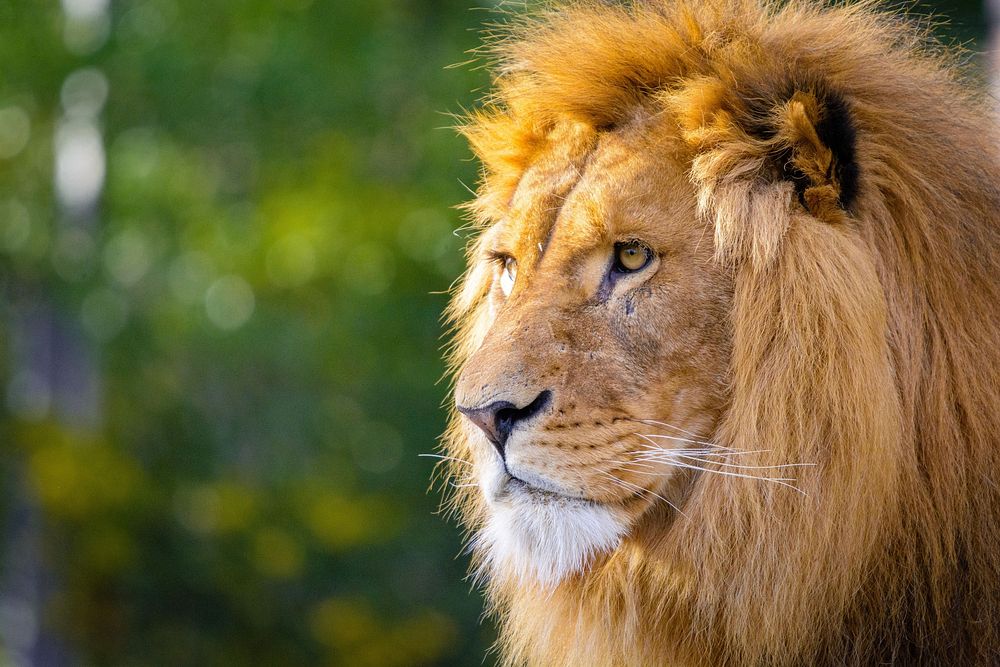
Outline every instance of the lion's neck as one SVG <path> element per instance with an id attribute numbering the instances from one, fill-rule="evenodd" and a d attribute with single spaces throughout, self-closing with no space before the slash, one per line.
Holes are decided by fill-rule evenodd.
<path id="1" fill-rule="evenodd" d="M 707 656 L 710 652 L 707 646 L 692 647 L 680 629 L 692 627 L 683 601 L 690 599 L 691 577 L 682 575 L 676 567 L 666 567 L 645 547 L 633 543 L 623 545 L 613 556 L 598 563 L 589 571 L 566 580 L 550 591 L 522 585 L 494 586 L 493 601 L 503 612 L 501 616 L 503 653 L 512 664 L 551 665 L 584 665 L 699 664 L 692 656 Z"/>

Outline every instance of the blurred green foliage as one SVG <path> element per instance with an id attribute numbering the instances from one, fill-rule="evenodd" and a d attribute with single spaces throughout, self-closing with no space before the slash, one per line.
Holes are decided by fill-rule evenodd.
<path id="1" fill-rule="evenodd" d="M 416 455 L 431 451 L 443 426 L 439 313 L 462 260 L 455 205 L 476 173 L 444 112 L 469 103 L 484 74 L 446 67 L 475 44 L 478 15 L 464 2 L 365 2 L 144 0 L 112 3 L 105 18 L 74 26 L 57 3 L 14 2 L 0 5 L 0 107 L 28 121 L 0 163 L 0 227 L 7 392 L 2 467 L 9 514 L 25 503 L 38 508 L 45 571 L 55 581 L 39 621 L 70 646 L 63 653 L 97 664 L 442 664 L 482 653 L 490 638 L 479 625 L 480 603 L 464 580 L 458 532 L 433 514 L 439 499 L 426 492 L 433 463 Z M 72 97 L 107 95 L 99 121 L 108 166 L 96 225 L 71 225 L 53 190 L 54 138 Z M 96 426 L 60 415 L 60 361 L 25 371 L 17 356 L 31 351 L 40 308 L 93 360 L 100 401 Z"/>
<path id="2" fill-rule="evenodd" d="M 121 0 L 104 7 L 104 0 L 0 3 L 0 263 L 4 396 L 0 438 L 4 553 L 0 575 L 0 636 L 14 664 L 196 665 L 297 664 L 374 665 L 479 664 L 491 640 L 491 627 L 480 625 L 481 602 L 465 580 L 459 532 L 434 514 L 439 498 L 427 490 L 433 464 L 417 454 L 432 451 L 443 424 L 439 316 L 447 287 L 462 269 L 460 222 L 452 206 L 466 198 L 477 171 L 446 113 L 470 105 L 487 80 L 481 69 L 444 67 L 465 59 L 487 14 L 473 11 L 473 0 Z M 104 162 L 61 163 L 59 142 L 81 113 L 93 122 Z M 63 190 L 102 185 L 96 211 L 75 211 L 55 184 L 65 166 Z M 974 3 L 943 9 L 965 19 L 969 37 L 982 28 Z"/>

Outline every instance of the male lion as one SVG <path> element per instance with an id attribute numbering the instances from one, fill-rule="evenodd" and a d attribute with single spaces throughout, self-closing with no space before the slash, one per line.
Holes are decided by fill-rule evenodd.
<path id="1" fill-rule="evenodd" d="M 945 56 L 911 25 L 870 6 L 822 6 L 799 0 L 651 0 L 631 3 L 570 2 L 521 20 L 496 44 L 495 94 L 464 128 L 486 172 L 472 211 L 482 230 L 470 249 L 468 272 L 452 303 L 456 412 L 445 442 L 455 475 L 478 484 L 460 484 L 453 503 L 471 531 L 474 560 L 500 624 L 500 645 L 506 663 L 541 665 L 747 665 L 1000 664 L 1000 173 L 996 137 L 986 105 L 965 90 Z"/>

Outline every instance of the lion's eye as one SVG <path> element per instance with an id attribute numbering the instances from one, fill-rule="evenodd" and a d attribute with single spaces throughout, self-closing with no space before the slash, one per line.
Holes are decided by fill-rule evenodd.
<path id="1" fill-rule="evenodd" d="M 506 257 L 503 261 L 503 266 L 500 278 L 500 287 L 504 297 L 509 296 L 513 288 L 517 274 L 517 263 L 515 259 L 511 257 Z"/>
<path id="2" fill-rule="evenodd" d="M 649 247 L 638 241 L 629 241 L 615 244 L 615 262 L 614 269 L 620 272 L 625 273 L 635 272 L 647 266 L 652 259 L 653 254 Z"/>

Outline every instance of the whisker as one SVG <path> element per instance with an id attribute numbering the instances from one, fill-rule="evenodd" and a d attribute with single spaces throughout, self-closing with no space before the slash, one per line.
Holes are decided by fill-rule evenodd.
<path id="1" fill-rule="evenodd" d="M 613 460 L 608 462 L 612 467 L 612 469 L 616 469 L 620 467 L 636 466 L 648 469 L 655 469 L 655 467 L 651 465 L 652 461 L 646 461 L 642 459 L 638 459 L 630 461 L 621 461 Z"/>
<path id="2" fill-rule="evenodd" d="M 695 440 L 662 434 L 644 434 L 644 437 L 653 438 L 659 438 L 688 443 L 706 446 L 723 450 L 733 451 L 737 451 L 719 444 L 702 440 Z"/>
<path id="3" fill-rule="evenodd" d="M 635 422 L 661 426 L 691 436 L 687 438 L 674 435 L 633 433 L 634 435 L 646 441 L 642 449 L 631 453 L 634 460 L 630 465 L 646 466 L 650 463 L 660 463 L 674 467 L 707 473 L 775 483 L 792 489 L 805 496 L 809 494 L 790 482 L 798 482 L 797 478 L 772 477 L 761 475 L 735 472 L 741 470 L 781 470 L 795 468 L 814 467 L 817 463 L 794 463 L 767 465 L 746 465 L 731 461 L 731 457 L 768 453 L 770 449 L 754 450 L 737 450 L 703 439 L 696 434 L 677 426 L 662 421 L 643 419 L 630 419 Z M 685 448 L 664 448 L 656 440 L 667 440 L 700 446 Z M 715 467 L 702 467 L 697 463 L 709 465 L 715 464 Z M 716 468 L 727 468 L 731 470 L 721 470 Z M 638 474 L 652 474 L 639 471 Z"/>
<path id="4" fill-rule="evenodd" d="M 468 465 L 475 465 L 471 462 L 460 458 L 448 456 L 429 453 L 422 453 L 417 455 L 419 457 L 433 458 L 441 460 L 445 460 L 454 462 L 461 463 Z"/>
<path id="5" fill-rule="evenodd" d="M 796 463 L 768 465 L 745 465 L 706 460 L 697 456 L 682 454 L 676 455 L 684 458 L 698 461 L 704 463 L 712 463 L 719 466 L 725 467 L 751 470 L 756 469 L 762 470 L 767 469 L 782 469 L 793 468 L 812 467 L 818 464 L 813 463 Z"/>
<path id="6" fill-rule="evenodd" d="M 661 447 L 653 438 L 659 437 L 674 440 L 678 440 L 682 442 L 693 442 L 697 444 L 707 445 L 716 448 L 721 449 L 733 454 L 754 453 L 765 452 L 770 450 L 758 450 L 755 452 L 747 452 L 739 450 L 735 450 L 712 443 L 696 441 L 691 441 L 670 436 L 657 435 L 653 434 L 645 434 L 635 433 L 634 435 L 646 441 L 655 448 L 660 449 Z"/>
<path id="7" fill-rule="evenodd" d="M 735 456 L 743 456 L 753 454 L 769 452 L 771 450 L 751 450 L 743 451 L 735 450 L 728 452 L 719 452 L 711 450 L 692 448 L 664 448 L 658 445 L 651 445 L 645 444 L 642 450 L 636 450 L 637 453 L 650 452 L 664 452 L 712 457 L 727 458 Z"/>
<path id="8" fill-rule="evenodd" d="M 679 457 L 698 461 L 704 463 L 713 463 L 723 467 L 746 469 L 776 469 L 812 467 L 818 464 L 813 463 L 798 463 L 763 465 L 746 465 L 712 460 L 707 458 L 713 456 L 728 456 L 724 454 L 703 453 L 696 450 L 647 448 L 637 452 L 636 461 L 656 461 L 661 460 L 665 457 Z M 748 454 L 753 452 L 741 452 Z"/>
<path id="9" fill-rule="evenodd" d="M 707 464 L 714 464 L 723 465 L 716 461 L 708 460 L 704 460 L 697 457 L 687 456 L 683 454 L 667 454 L 657 455 L 650 453 L 644 456 L 641 460 L 647 462 L 655 462 L 671 464 L 686 465 L 693 465 L 677 459 L 690 459 L 697 462 Z M 733 466 L 738 468 L 743 466 Z"/>
<path id="10" fill-rule="evenodd" d="M 791 482 L 798 481 L 797 478 L 776 478 L 757 475 L 730 473 L 702 467 L 678 461 L 677 458 L 683 458 L 709 464 L 727 465 L 718 462 L 705 460 L 680 454 L 671 454 L 658 457 L 654 456 L 647 456 L 640 459 L 641 463 L 621 463 L 622 467 L 641 465 L 647 469 L 649 468 L 648 463 L 661 463 L 671 466 L 698 470 L 708 473 L 714 473 L 764 481 L 783 482 Z M 780 466 L 737 466 L 728 466 L 730 467 L 750 469 L 768 469 Z M 639 471 L 639 474 L 651 474 L 645 473 Z M 813 465 L 811 464 L 797 464 L 801 465 Z"/>
<path id="11" fill-rule="evenodd" d="M 797 487 L 789 482 L 799 481 L 795 478 L 775 478 L 731 472 L 706 468 L 673 460 L 663 461 L 663 462 L 675 467 L 688 469 L 725 476 L 729 476 L 773 483 L 790 488 L 805 496 L 809 495 Z"/>
<path id="12" fill-rule="evenodd" d="M 601 473 L 622 488 L 636 492 L 640 495 L 644 494 L 648 494 L 664 502 L 680 514 L 686 518 L 689 518 L 682 510 L 670 501 L 653 491 L 622 479 L 606 471 L 601 471 Z"/>
<path id="13" fill-rule="evenodd" d="M 700 437 L 696 434 L 676 426 L 667 423 L 654 420 L 648 420 L 636 419 L 637 422 L 657 425 L 676 430 L 689 436 L 696 439 L 700 439 Z"/>

